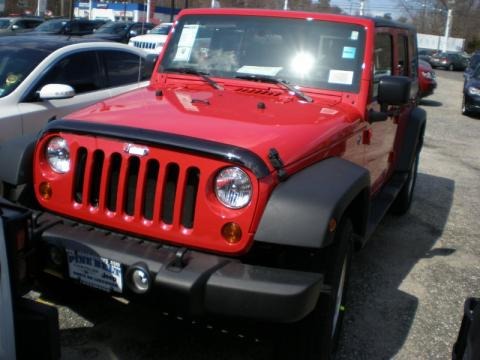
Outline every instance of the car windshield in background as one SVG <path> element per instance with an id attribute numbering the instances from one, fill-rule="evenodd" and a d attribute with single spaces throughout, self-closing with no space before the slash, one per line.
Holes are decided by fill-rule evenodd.
<path id="1" fill-rule="evenodd" d="M 164 35 L 168 35 L 169 31 L 172 26 L 173 25 L 160 25 L 151 30 L 149 34 Z"/>
<path id="2" fill-rule="evenodd" d="M 16 89 L 22 82 L 39 63 L 51 53 L 47 50 L 40 50 L 33 48 L 18 48 L 17 46 L 0 46 L 0 98 L 4 97 Z"/>
<path id="3" fill-rule="evenodd" d="M 35 32 L 46 32 L 44 33 L 51 32 L 58 32 L 67 24 L 67 20 L 50 20 L 41 24 L 34 29 Z"/>
<path id="4" fill-rule="evenodd" d="M 96 32 L 98 34 L 122 34 L 126 31 L 128 26 L 127 24 L 119 23 L 115 23 L 111 22 L 113 23 L 108 23 L 100 27 Z"/>
<path id="5" fill-rule="evenodd" d="M 0 19 L 0 29 L 7 29 L 10 25 L 10 20 L 6 19 Z"/>
<path id="6" fill-rule="evenodd" d="M 289 19 L 265 17 L 235 16 L 185 16 L 180 20 L 158 71 L 170 71 L 190 69 L 212 76 L 231 78 L 245 78 L 248 74 L 253 81 L 255 75 L 259 79 L 267 77 L 284 80 L 294 85 L 352 92 L 358 92 L 362 68 L 365 33 L 362 26 L 307 19 Z"/>

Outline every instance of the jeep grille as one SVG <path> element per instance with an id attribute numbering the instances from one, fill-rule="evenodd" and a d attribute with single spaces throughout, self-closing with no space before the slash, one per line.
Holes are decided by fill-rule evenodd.
<path id="1" fill-rule="evenodd" d="M 111 212 L 119 212 L 129 216 L 143 218 L 147 220 L 159 219 L 166 224 L 173 224 L 176 205 L 180 208 L 180 213 L 179 223 L 186 228 L 193 228 L 195 213 L 195 206 L 198 189 L 200 170 L 194 166 L 182 168 L 176 163 L 161 164 L 157 159 L 149 159 L 136 156 L 126 156 L 116 152 L 106 156 L 102 150 L 96 150 L 91 153 L 84 147 L 80 147 L 77 151 L 76 162 L 74 166 L 74 178 L 72 192 L 73 198 L 77 204 L 87 204 L 91 206 L 104 208 Z M 102 177 L 105 177 L 105 191 L 101 191 Z M 176 201 L 179 194 L 184 194 L 180 202 Z M 102 170 L 107 172 L 102 176 Z"/>

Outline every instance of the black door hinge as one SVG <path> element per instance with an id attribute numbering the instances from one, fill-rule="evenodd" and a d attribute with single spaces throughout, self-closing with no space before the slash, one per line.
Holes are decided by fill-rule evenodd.
<path id="1" fill-rule="evenodd" d="M 281 182 L 282 181 L 286 180 L 288 176 L 286 170 L 285 172 L 283 161 L 282 161 L 278 152 L 275 148 L 271 148 L 268 155 L 270 162 L 273 167 L 277 172 L 278 178 Z"/>

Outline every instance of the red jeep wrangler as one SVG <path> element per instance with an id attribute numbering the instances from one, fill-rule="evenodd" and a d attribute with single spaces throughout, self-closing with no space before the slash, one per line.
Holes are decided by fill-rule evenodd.
<path id="1" fill-rule="evenodd" d="M 184 296 L 189 311 L 292 324 L 283 356 L 307 359 L 331 355 L 340 328 L 352 250 L 363 245 L 387 211 L 406 213 L 411 203 L 426 122 L 425 112 L 417 107 L 418 67 L 414 29 L 387 20 L 315 13 L 245 9 L 198 9 L 182 11 L 171 33 L 165 50 L 156 64 L 149 87 L 108 100 L 49 123 L 35 141 L 32 174 L 27 171 L 32 145 L 5 144 L 0 157 L 1 176 L 7 187 L 29 182 L 29 175 L 40 210 L 36 225 L 46 250 L 46 270 L 103 290 L 124 293 L 159 292 L 163 297 Z"/>

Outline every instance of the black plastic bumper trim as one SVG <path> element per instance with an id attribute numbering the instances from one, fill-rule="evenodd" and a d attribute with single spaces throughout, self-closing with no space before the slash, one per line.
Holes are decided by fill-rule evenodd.
<path id="1" fill-rule="evenodd" d="M 175 257 L 178 248 L 132 238 L 82 225 L 65 222 L 58 222 L 58 217 L 46 213 L 42 222 L 51 221 L 53 225 L 37 235 L 47 244 L 84 252 L 118 261 L 128 268 L 142 260 L 154 278 L 153 285 L 161 290 L 162 296 L 168 296 L 168 291 L 185 296 L 188 300 L 189 311 L 202 312 L 277 322 L 293 322 L 299 320 L 313 310 L 323 288 L 323 276 L 319 274 L 244 264 L 236 259 L 190 250 L 185 255 L 185 267 L 176 266 Z"/>

